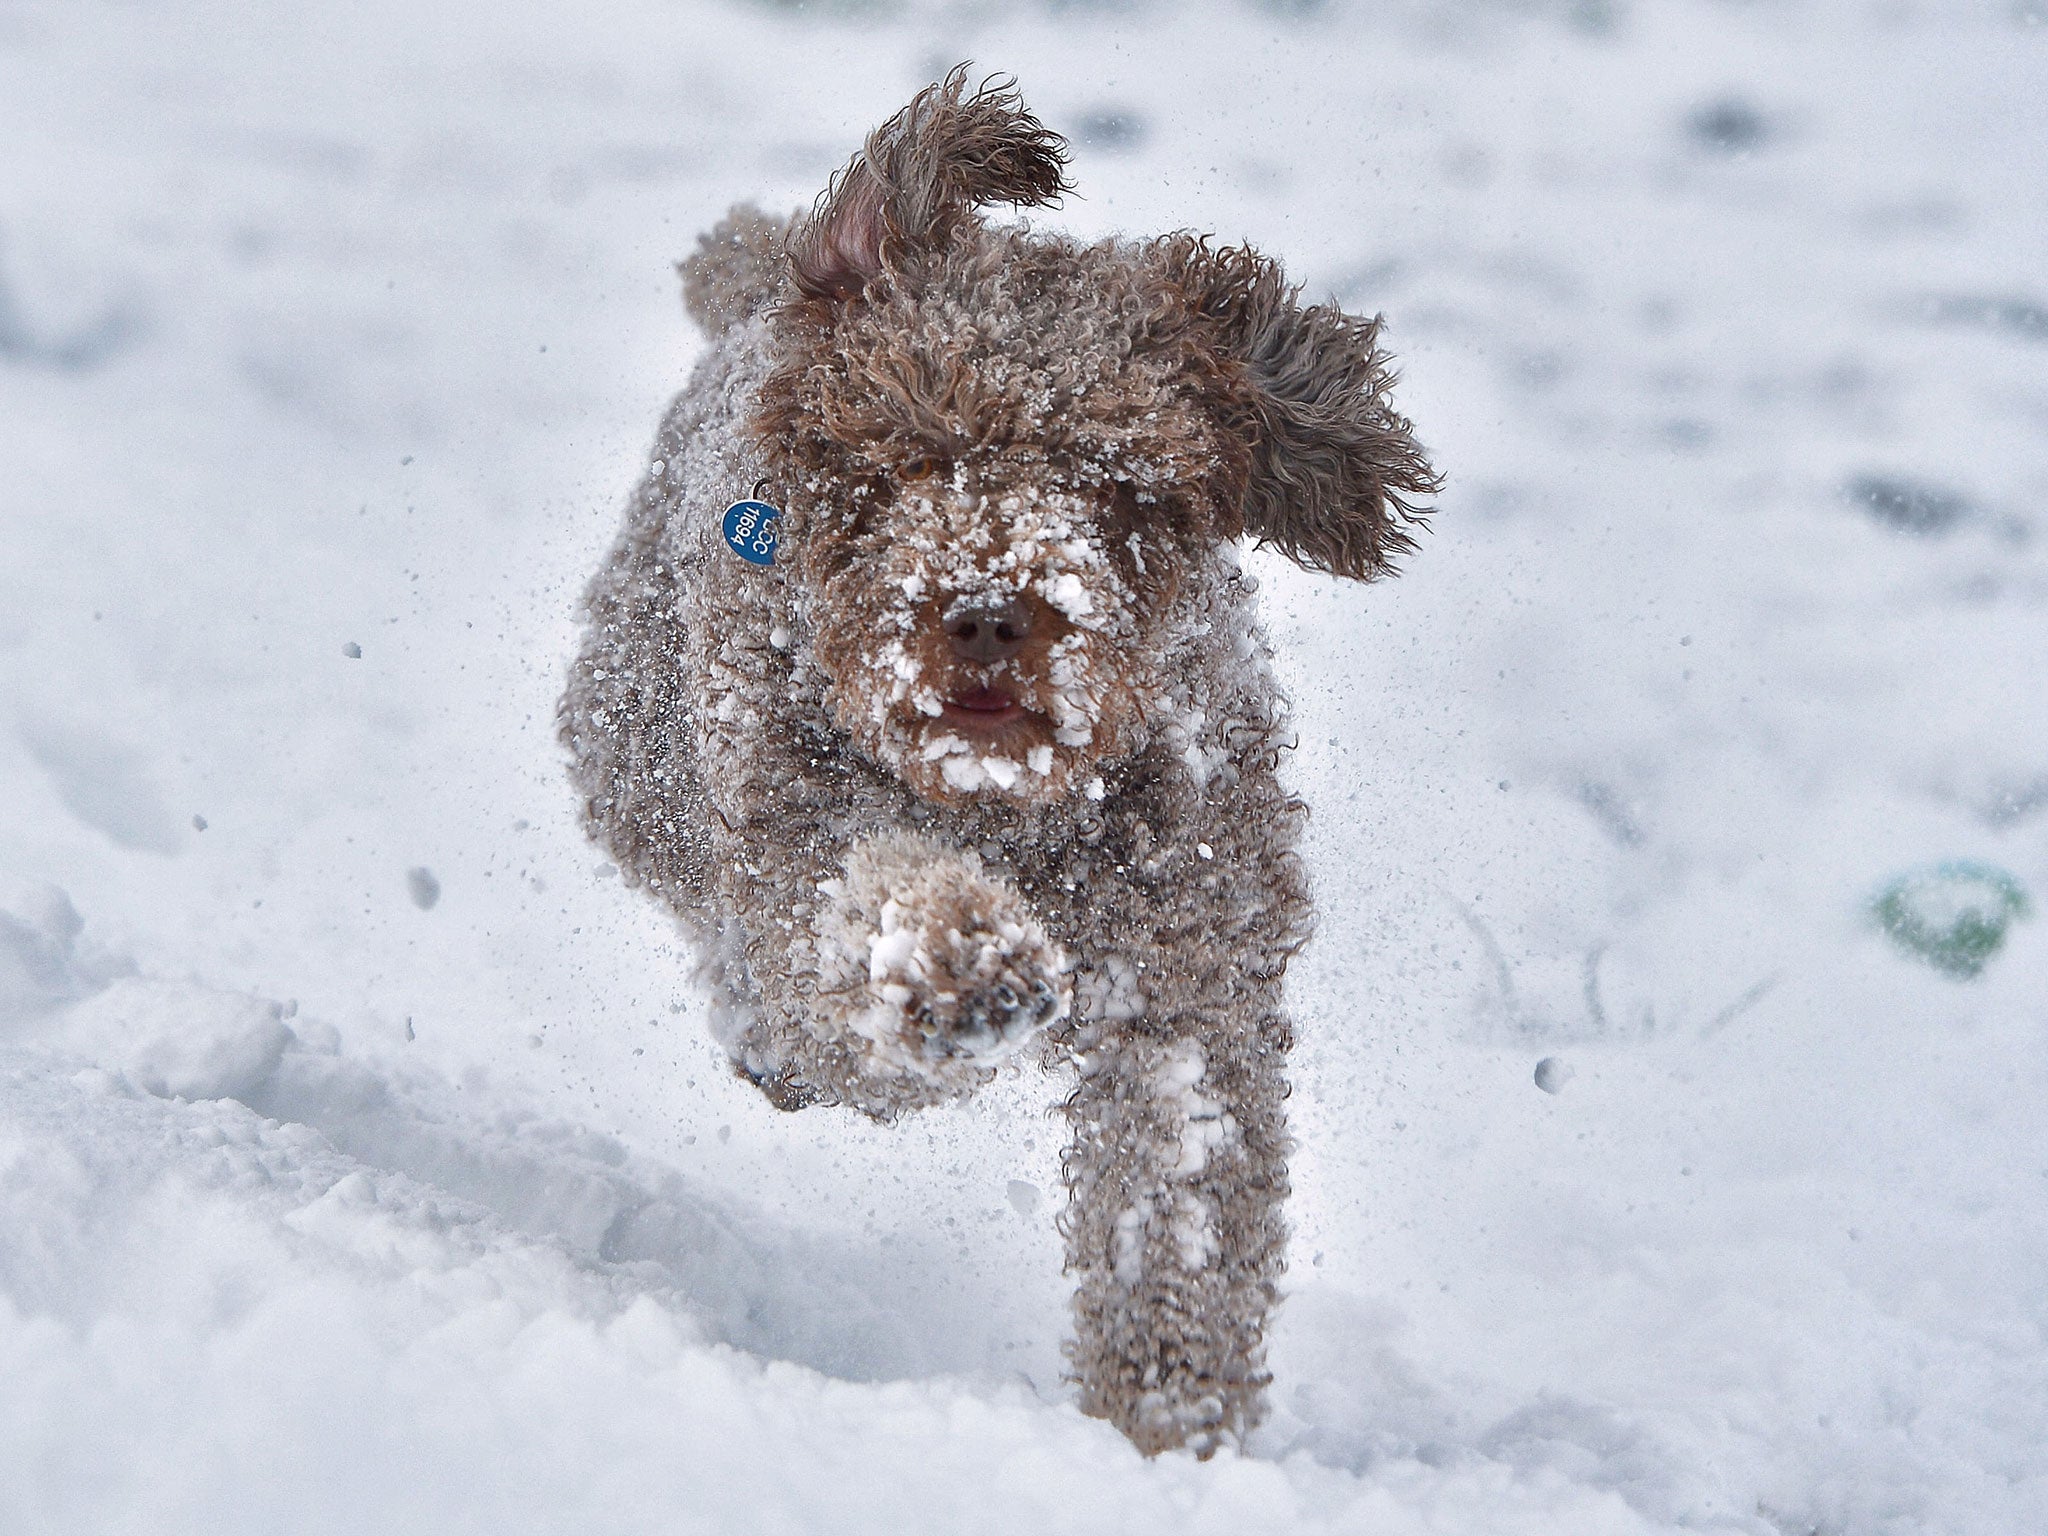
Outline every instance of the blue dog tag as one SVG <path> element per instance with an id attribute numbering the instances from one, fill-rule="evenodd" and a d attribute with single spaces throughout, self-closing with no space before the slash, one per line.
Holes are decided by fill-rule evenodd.
<path id="1" fill-rule="evenodd" d="M 743 559 L 755 565 L 769 565 L 773 563 L 779 536 L 780 509 L 761 501 L 742 500 L 727 508 L 723 521 L 723 535 L 730 548 Z"/>

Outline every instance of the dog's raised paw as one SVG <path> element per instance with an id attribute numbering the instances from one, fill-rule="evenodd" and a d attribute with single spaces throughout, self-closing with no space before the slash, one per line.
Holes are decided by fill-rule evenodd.
<path id="1" fill-rule="evenodd" d="M 877 1068 L 942 1081 L 973 1078 L 1011 1056 L 1067 1012 L 1072 1001 L 1067 962 L 1008 882 L 991 875 L 972 857 L 913 834 L 897 834 L 865 843 L 848 856 L 846 878 L 834 883 L 832 910 L 823 936 L 840 957 L 849 991 L 859 995 L 846 1021 Z"/>
<path id="2" fill-rule="evenodd" d="M 871 983 L 880 1000 L 901 1018 L 876 1020 L 921 1065 L 936 1066 L 955 1061 L 986 1066 L 1006 1058 L 1066 1011 L 1057 959 L 1034 924 L 998 920 L 992 928 L 961 929 L 932 923 L 917 929 L 902 925 L 902 908 L 893 901 L 884 912 L 885 928 L 871 948 Z M 899 922 L 892 930 L 885 925 L 892 916 Z"/>

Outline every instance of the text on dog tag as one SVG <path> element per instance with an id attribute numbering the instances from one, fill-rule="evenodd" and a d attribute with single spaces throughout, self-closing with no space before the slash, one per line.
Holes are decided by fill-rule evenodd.
<path id="1" fill-rule="evenodd" d="M 743 559 L 753 564 L 766 566 L 773 563 L 779 536 L 780 509 L 758 500 L 744 500 L 732 504 L 723 515 L 723 535 L 730 548 Z"/>

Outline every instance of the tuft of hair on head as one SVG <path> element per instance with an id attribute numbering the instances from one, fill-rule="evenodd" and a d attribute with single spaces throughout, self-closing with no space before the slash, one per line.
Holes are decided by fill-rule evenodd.
<path id="1" fill-rule="evenodd" d="M 1397 376 L 1379 340 L 1381 318 L 1360 319 L 1332 305 L 1304 306 L 1276 263 L 1248 248 L 1214 248 L 1206 237 L 1178 233 L 1153 242 L 1153 258 L 1226 375 L 1216 392 L 1227 424 L 1249 439 L 1251 455 L 1238 528 L 1309 568 L 1363 581 L 1393 573 L 1395 559 L 1415 548 L 1410 530 L 1422 526 L 1431 509 L 1422 502 L 1443 488 L 1423 448 L 1388 398 Z"/>
<path id="2" fill-rule="evenodd" d="M 1024 107 L 1011 77 L 989 77 L 970 94 L 964 62 L 917 96 L 869 136 L 863 149 L 833 180 L 810 214 L 789 236 L 787 252 L 795 287 L 809 299 L 839 301 L 857 297 L 884 268 L 898 266 L 913 250 L 942 248 L 978 208 L 989 205 L 1050 206 L 1073 187 L 1065 178 L 1066 143 Z"/>

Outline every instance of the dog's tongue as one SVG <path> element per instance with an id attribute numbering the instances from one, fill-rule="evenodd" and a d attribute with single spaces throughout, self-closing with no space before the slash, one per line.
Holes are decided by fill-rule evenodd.
<path id="1" fill-rule="evenodd" d="M 1009 709 L 1015 703 L 1011 696 L 1001 691 L 984 687 L 969 690 L 951 697 L 948 702 L 965 710 L 996 713 Z"/>

